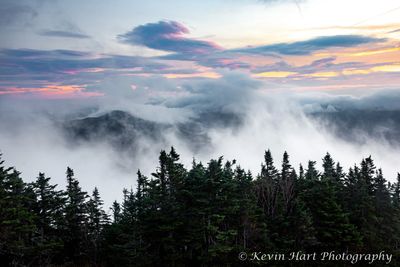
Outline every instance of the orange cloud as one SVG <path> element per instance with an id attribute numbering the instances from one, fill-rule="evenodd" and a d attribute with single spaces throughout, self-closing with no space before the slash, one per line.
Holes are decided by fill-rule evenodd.
<path id="1" fill-rule="evenodd" d="M 5 87 L 3 91 L 0 91 L 0 95 L 11 95 L 32 94 L 39 95 L 43 97 L 54 98 L 92 97 L 93 96 L 102 96 L 102 93 L 94 92 L 87 92 L 83 91 L 84 86 L 76 85 L 64 85 L 51 84 L 41 87 Z"/>
<path id="2" fill-rule="evenodd" d="M 400 63 L 396 63 L 398 64 L 390 64 L 372 67 L 373 68 L 363 69 L 346 69 L 342 71 L 342 74 L 347 75 L 365 75 L 378 72 L 400 72 Z"/>
<path id="3" fill-rule="evenodd" d="M 304 75 L 304 76 L 309 77 L 326 78 L 339 76 L 341 74 L 337 72 L 315 72 L 317 73 L 313 73 Z"/>
<path id="4" fill-rule="evenodd" d="M 265 72 L 254 74 L 253 77 L 262 78 L 285 78 L 292 75 L 296 74 L 296 72 L 280 71 L 273 71 L 269 72 Z"/>
<path id="5" fill-rule="evenodd" d="M 206 78 L 217 79 L 221 77 L 221 75 L 217 73 L 213 72 L 204 72 L 200 73 L 182 74 L 178 73 L 174 74 L 175 73 L 165 74 L 163 76 L 169 79 L 188 78 Z"/>
<path id="6" fill-rule="evenodd" d="M 378 54 L 387 53 L 393 52 L 400 51 L 400 47 L 391 47 L 389 48 L 377 49 L 366 51 L 359 52 L 355 53 L 350 53 L 347 55 L 356 57 L 365 56 L 374 55 Z"/>
<path id="7" fill-rule="evenodd" d="M 385 65 L 373 67 L 371 70 L 374 72 L 400 72 L 400 63 L 397 64 Z"/>

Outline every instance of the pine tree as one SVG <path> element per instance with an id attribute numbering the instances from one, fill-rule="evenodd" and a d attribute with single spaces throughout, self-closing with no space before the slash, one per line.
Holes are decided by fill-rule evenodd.
<path id="1" fill-rule="evenodd" d="M 316 163 L 315 161 L 310 161 L 309 160 L 307 169 L 306 171 L 305 178 L 310 181 L 317 181 L 319 179 L 320 175 L 318 171 L 317 171 L 315 167 Z"/>
<path id="2" fill-rule="evenodd" d="M 74 177 L 74 173 L 72 169 L 68 167 L 66 172 L 67 182 L 66 195 L 65 218 L 65 222 L 63 226 L 63 237 L 66 255 L 68 259 L 76 263 L 84 262 L 87 258 L 87 250 L 84 248 L 87 241 L 87 212 L 86 199 L 87 195 L 86 192 L 82 191 L 78 180 Z"/>
<path id="3" fill-rule="evenodd" d="M 341 188 L 341 184 L 336 171 L 335 163 L 328 152 L 323 159 L 323 172 L 319 181 L 318 179 L 319 175 L 315 168 L 315 162 L 309 161 L 308 169 L 306 175 L 306 185 L 301 197 L 305 200 L 307 206 L 312 213 L 314 225 L 316 231 L 317 245 L 319 249 L 331 249 L 337 247 L 342 247 L 347 249 L 352 246 L 358 243 L 358 236 L 353 225 L 349 221 L 348 215 L 343 208 L 337 194 Z"/>
<path id="4" fill-rule="evenodd" d="M 395 184 L 394 182 L 392 197 L 394 206 L 400 208 L 400 173 L 397 174 L 397 180 Z"/>
<path id="5" fill-rule="evenodd" d="M 392 197 L 391 195 L 392 201 L 393 213 L 392 215 L 394 220 L 392 225 L 394 234 L 392 236 L 393 241 L 391 242 L 392 244 L 392 249 L 396 251 L 397 255 L 399 255 L 400 249 L 400 173 L 397 174 L 397 179 L 396 183 L 393 184 L 392 189 Z"/>
<path id="6" fill-rule="evenodd" d="M 265 216 L 273 218 L 276 214 L 277 204 L 277 196 L 279 188 L 278 181 L 278 170 L 275 168 L 271 152 L 267 150 L 264 155 L 264 162 L 261 166 L 261 173 L 258 177 L 256 183 L 256 189 L 258 200 L 259 205 L 261 206 L 264 211 Z"/>
<path id="7" fill-rule="evenodd" d="M 280 190 L 282 197 L 283 203 L 284 213 L 289 214 L 291 211 L 292 207 L 292 203 L 294 199 L 295 195 L 294 194 L 294 187 L 297 176 L 295 171 L 292 167 L 289 162 L 289 156 L 287 152 L 285 150 L 283 157 L 282 168 L 280 178 Z"/>
<path id="8" fill-rule="evenodd" d="M 327 153 L 323 159 L 323 171 L 322 178 L 326 180 L 330 180 L 335 181 L 336 176 L 335 163 L 329 153 Z"/>
<path id="9" fill-rule="evenodd" d="M 53 260 L 52 258 L 60 254 L 63 247 L 62 241 L 60 237 L 61 231 L 59 227 L 63 221 L 63 209 L 65 205 L 65 197 L 62 191 L 56 190 L 57 185 L 50 185 L 50 177 L 45 177 L 45 173 L 39 173 L 36 181 L 32 185 L 36 200 L 34 209 L 36 214 L 36 224 L 38 228 L 38 234 L 36 238 L 38 248 L 37 248 L 39 255 L 38 264 L 43 265 L 51 263 Z"/>
<path id="10" fill-rule="evenodd" d="M 113 216 L 113 221 L 114 223 L 118 223 L 120 221 L 121 215 L 121 209 L 120 204 L 116 201 L 114 201 L 111 208 Z"/>
<path id="11" fill-rule="evenodd" d="M 35 214 L 32 207 L 35 200 L 31 190 L 22 180 L 18 171 L 14 168 L 7 168 L 3 166 L 4 161 L 0 159 L 0 182 L 1 184 L 0 193 L 0 258 L 3 264 L 14 266 L 19 266 L 24 265 L 34 257 L 34 245 L 32 237 L 36 231 L 35 219 Z"/>
<path id="12" fill-rule="evenodd" d="M 179 161 L 179 156 L 172 147 L 170 153 L 160 152 L 159 166 L 150 180 L 138 170 L 136 190 L 123 189 L 123 200 L 121 205 L 115 201 L 112 206 L 113 222 L 109 222 L 98 190 L 95 188 L 89 200 L 80 187 L 72 169 L 67 169 L 67 187 L 65 192 L 56 190 L 56 185 L 50 184 L 50 179 L 40 172 L 35 182 L 26 184 L 15 169 L 4 167 L 4 163 L 0 158 L 0 261 L 6 265 L 17 266 L 51 266 L 55 265 L 94 266 L 237 266 L 243 263 L 237 260 L 238 251 L 270 251 L 279 252 L 302 251 L 346 251 L 360 253 L 383 250 L 400 257 L 400 173 L 396 183 L 391 184 L 386 181 L 381 169 L 377 170 L 371 157 L 362 160 L 360 168 L 356 165 L 344 173 L 340 164 L 335 162 L 329 154 L 324 155 L 321 173 L 317 170 L 315 161 L 309 161 L 305 172 L 300 164 L 299 177 L 289 161 L 289 155 L 284 152 L 281 171 L 275 168 L 270 150 L 266 151 L 260 173 L 254 181 L 250 172 L 243 169 L 234 161 L 224 161 L 222 157 L 210 160 L 206 167 L 194 160 L 191 169 L 187 171 Z M 393 258 L 393 265 L 399 263 Z"/>
<path id="13" fill-rule="evenodd" d="M 100 197 L 97 187 L 95 187 L 91 197 L 87 203 L 88 218 L 87 225 L 88 236 L 90 251 L 90 256 L 92 264 L 96 266 L 99 263 L 98 256 L 100 250 L 101 238 L 102 232 L 104 228 L 109 222 L 109 217 L 103 209 L 103 202 Z"/>
<path id="14" fill-rule="evenodd" d="M 359 232 L 361 233 L 362 242 L 371 246 L 375 245 L 376 235 L 376 228 L 378 224 L 377 217 L 375 216 L 374 197 L 374 177 L 376 168 L 373 161 L 371 157 L 369 157 L 362 160 L 360 168 L 356 168 L 354 173 L 356 180 L 356 190 L 355 195 L 351 196 L 352 202 L 347 203 L 350 205 L 349 210 L 351 210 L 353 224 L 357 227 Z"/>
<path id="15" fill-rule="evenodd" d="M 386 179 L 383 177 L 382 170 L 378 169 L 375 176 L 373 183 L 373 187 L 375 192 L 374 198 L 375 210 L 375 215 L 379 226 L 376 229 L 376 234 L 374 238 L 374 246 L 377 248 L 384 248 L 390 250 L 397 241 L 399 237 L 397 222 L 395 207 L 392 205 L 390 193 L 387 183 Z"/>
<path id="16" fill-rule="evenodd" d="M 368 195 L 371 196 L 374 194 L 373 181 L 375 173 L 376 167 L 371 157 L 371 156 L 368 157 L 362 160 L 361 165 L 360 173 L 363 185 L 364 186 L 366 186 L 365 190 L 367 190 Z"/>

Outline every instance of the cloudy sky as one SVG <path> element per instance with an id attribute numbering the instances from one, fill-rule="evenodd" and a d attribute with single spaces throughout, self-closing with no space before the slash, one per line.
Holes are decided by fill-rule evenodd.
<path id="1" fill-rule="evenodd" d="M 359 95 L 375 90 L 388 90 L 397 88 L 400 81 L 400 3 L 396 0 L 339 0 L 335 1 L 315 0 L 219 0 L 187 1 L 183 0 L 147 1 L 115 0 L 111 5 L 109 1 L 87 0 L 54 1 L 44 0 L 25 1 L 1 0 L 0 14 L 0 95 L 4 97 L 37 98 L 77 98 L 128 97 L 141 101 L 185 94 L 181 85 L 196 80 L 213 80 L 218 79 L 230 72 L 242 72 L 253 79 L 265 82 L 270 89 L 289 89 L 298 92 L 319 91 L 337 94 L 344 92 Z M 161 88 L 156 85 L 161 81 L 166 85 Z"/>
<path id="2" fill-rule="evenodd" d="M 72 166 L 81 179 L 84 189 L 89 191 L 96 183 L 108 204 L 118 197 L 123 187 L 136 186 L 132 171 L 139 168 L 147 174 L 152 172 L 157 163 L 157 153 L 174 144 L 188 167 L 193 157 L 204 161 L 224 155 L 228 159 L 237 159 L 244 167 L 258 173 L 264 149 L 271 149 L 278 162 L 285 149 L 290 153 L 293 166 L 312 160 L 320 160 L 328 150 L 346 169 L 363 158 L 372 155 L 378 166 L 382 167 L 389 180 L 394 180 L 398 171 L 399 150 L 384 139 L 365 137 L 365 143 L 353 143 L 336 137 L 330 128 L 313 121 L 302 113 L 316 111 L 331 106 L 376 110 L 381 108 L 391 110 L 400 109 L 400 4 L 398 0 L 240 0 L 204 0 L 200 1 L 176 0 L 143 1 L 123 0 L 105 1 L 95 0 L 0 0 L 0 151 L 9 165 L 18 167 L 26 181 L 32 181 L 39 171 L 43 171 L 61 185 L 65 182 L 64 173 L 66 166 Z M 114 149 L 107 141 L 94 143 L 90 142 L 73 147 L 60 130 L 59 122 L 85 115 L 95 116 L 114 109 L 123 110 L 143 119 L 172 124 L 191 121 L 204 111 L 219 111 L 237 114 L 244 118 L 242 127 L 204 126 L 209 142 L 201 151 L 196 151 L 174 131 L 165 133 L 158 143 L 143 137 L 138 139 L 140 149 L 137 157 Z"/>

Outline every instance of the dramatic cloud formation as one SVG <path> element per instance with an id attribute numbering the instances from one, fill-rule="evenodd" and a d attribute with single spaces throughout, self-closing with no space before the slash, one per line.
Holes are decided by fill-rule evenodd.
<path id="1" fill-rule="evenodd" d="M 302 10 L 298 0 L 214 1 L 138 1 L 120 0 L 118 5 L 111 5 L 104 1 L 3 0 L 0 7 L 0 140 L 0 148 L 9 162 L 22 170 L 24 177 L 33 179 L 39 170 L 45 171 L 62 185 L 66 165 L 73 166 L 87 191 L 96 182 L 110 203 L 125 185 L 134 184 L 134 173 L 139 166 L 146 173 L 153 171 L 159 150 L 174 145 L 189 164 L 193 155 L 202 160 L 225 155 L 228 159 L 237 158 L 243 166 L 257 172 L 264 149 L 271 148 L 278 158 L 286 149 L 292 155 L 294 164 L 319 159 L 328 151 L 348 168 L 363 156 L 372 155 L 388 174 L 389 179 L 394 178 L 398 165 L 399 151 L 386 137 L 400 136 L 400 128 L 396 124 L 399 109 L 400 59 L 398 9 L 393 9 L 393 1 L 363 1 L 334 1 L 308 1 Z M 108 136 L 93 141 L 73 143 L 65 139 L 62 124 L 73 119 L 103 116 L 113 110 L 122 110 L 149 122 L 136 127 L 123 124 L 128 130 L 161 124 L 159 140 L 148 139 L 144 133 L 136 138 L 137 146 L 123 151 L 112 146 Z M 356 125 L 367 112 L 378 125 L 365 123 L 369 127 L 355 133 L 363 142 L 351 142 L 334 134 L 334 128 L 315 120 L 314 113 L 347 115 L 354 110 L 362 117 L 353 118 L 349 125 Z M 384 123 L 380 120 L 386 112 L 392 117 Z M 381 9 L 391 11 L 379 14 L 371 20 L 373 14 Z M 123 136 L 129 143 L 133 137 Z M 384 134 L 371 137 L 375 132 Z"/>
<path id="2" fill-rule="evenodd" d="M 261 87 L 262 82 L 252 79 L 240 72 L 226 72 L 224 76 L 219 79 L 209 81 L 205 80 L 187 82 L 182 85 L 182 88 L 190 94 L 177 98 L 171 98 L 166 101 L 167 106 L 174 107 L 186 107 L 199 111 L 208 111 L 233 112 L 237 114 L 244 112 L 251 103 L 255 94 L 254 92 Z"/>
<path id="3" fill-rule="evenodd" d="M 156 23 L 150 23 L 136 27 L 127 33 L 119 35 L 118 39 L 122 42 L 134 45 L 142 45 L 154 49 L 185 54 L 206 54 L 220 50 L 219 46 L 211 42 L 188 38 L 184 37 L 185 35 L 190 33 L 189 29 L 178 22 L 172 21 L 160 21 Z"/>
<path id="4" fill-rule="evenodd" d="M 226 159 L 237 159 L 243 168 L 250 169 L 255 173 L 259 172 L 260 164 L 264 150 L 270 148 L 273 152 L 278 166 L 284 149 L 291 155 L 291 163 L 297 167 L 299 163 L 306 164 L 310 159 L 319 161 L 327 151 L 347 169 L 362 157 L 373 156 L 377 165 L 383 167 L 385 175 L 393 180 L 398 169 L 398 149 L 381 140 L 370 139 L 365 133 L 357 133 L 365 136 L 366 143 L 352 143 L 333 135 L 331 130 L 308 116 L 310 112 L 345 110 L 356 108 L 361 110 L 398 109 L 399 91 L 387 91 L 364 97 L 334 96 L 326 94 L 310 95 L 297 94 L 287 90 L 274 91 L 264 82 L 255 80 L 249 76 L 238 73 L 228 73 L 221 78 L 212 80 L 201 80 L 187 81 L 181 85 L 181 89 L 176 88 L 176 81 L 163 78 L 128 77 L 124 83 L 115 78 L 102 86 L 109 93 L 115 90 L 115 97 L 119 96 L 119 102 L 114 99 L 103 98 L 98 100 L 58 101 L 7 99 L 0 100 L 0 123 L 4 126 L 0 130 L 0 146 L 6 160 L 17 166 L 23 173 L 23 177 L 28 181 L 34 179 L 38 171 L 44 171 L 60 185 L 65 185 L 64 171 L 67 165 L 73 167 L 85 190 L 90 190 L 95 181 L 108 205 L 119 196 L 123 186 L 135 186 L 134 172 L 139 168 L 146 174 L 152 172 L 157 164 L 157 154 L 162 149 L 167 149 L 172 145 L 176 147 L 186 165 L 190 165 L 192 157 L 205 161 L 212 157 L 224 155 Z M 131 150 L 127 144 L 124 149 L 111 146 L 109 137 L 103 136 L 96 142 L 92 141 L 71 143 L 67 140 L 60 126 L 63 122 L 84 117 L 95 117 L 106 113 L 114 109 L 121 109 L 130 113 L 136 117 L 173 126 L 162 131 L 155 141 L 143 136 L 136 136 L 135 149 Z M 178 127 L 186 127 L 190 133 L 197 133 L 203 137 L 196 149 L 193 148 L 195 140 L 183 138 L 177 131 Z M 163 99 L 144 104 L 152 95 L 143 95 L 141 99 L 134 100 L 142 94 L 149 93 L 145 86 L 151 86 L 155 91 L 164 92 Z M 122 87 L 127 91 L 142 91 L 132 98 L 117 92 Z M 128 87 L 134 83 L 138 87 L 132 90 Z M 131 125 L 126 121 L 125 129 L 130 129 Z M 175 91 L 185 94 L 167 94 Z M 102 133 L 99 129 L 92 134 Z M 139 131 L 147 129 L 134 128 Z"/>

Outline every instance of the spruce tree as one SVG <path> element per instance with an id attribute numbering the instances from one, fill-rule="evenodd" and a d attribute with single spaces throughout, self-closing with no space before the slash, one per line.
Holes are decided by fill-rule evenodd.
<path id="1" fill-rule="evenodd" d="M 33 237 L 36 231 L 35 219 L 36 219 L 33 208 L 33 204 L 35 200 L 30 187 L 23 182 L 18 171 L 14 168 L 7 168 L 3 166 L 3 162 L 0 157 L 0 184 L 1 182 L 0 196 L 0 257 L 3 263 L 12 266 L 22 266 L 31 261 L 34 257 L 34 246 Z"/>
<path id="2" fill-rule="evenodd" d="M 103 209 L 103 202 L 100 197 L 99 191 L 96 186 L 92 193 L 92 195 L 87 203 L 87 209 L 88 215 L 87 222 L 88 240 L 89 252 L 91 261 L 94 266 L 98 265 L 99 261 L 99 255 L 100 247 L 102 239 L 102 233 L 104 228 L 109 222 L 109 217 Z"/>
<path id="3" fill-rule="evenodd" d="M 87 250 L 85 246 L 87 239 L 87 212 L 86 199 L 87 195 L 86 192 L 82 191 L 78 180 L 74 177 L 74 173 L 72 169 L 68 167 L 66 173 L 67 182 L 66 193 L 65 220 L 63 232 L 63 236 L 65 251 L 67 258 L 75 263 L 79 263 L 84 262 L 87 258 Z"/>
<path id="4" fill-rule="evenodd" d="M 60 257 L 63 247 L 63 243 L 60 237 L 61 233 L 61 228 L 60 226 L 63 222 L 64 216 L 63 211 L 65 204 L 65 196 L 63 192 L 56 189 L 57 185 L 50 185 L 50 177 L 46 177 L 45 174 L 40 172 L 36 181 L 32 184 L 34 193 L 36 198 L 35 207 L 34 209 L 36 214 L 36 223 L 38 232 L 36 238 L 38 254 L 38 264 L 41 265 L 49 264 L 56 256 Z"/>

